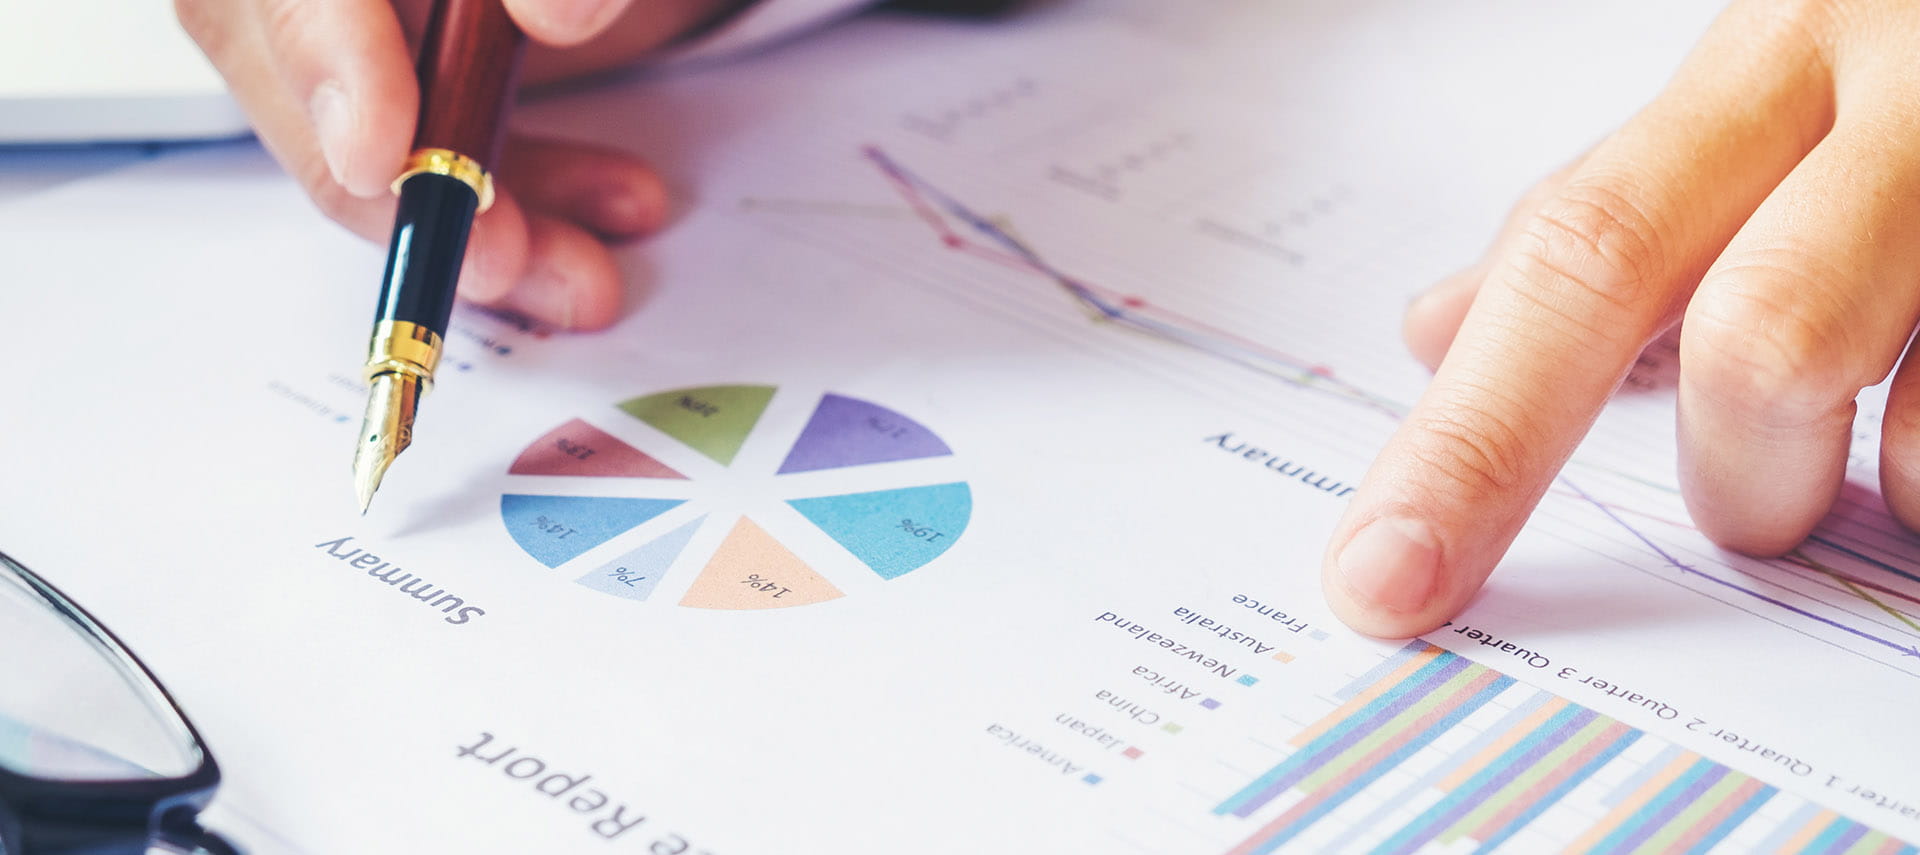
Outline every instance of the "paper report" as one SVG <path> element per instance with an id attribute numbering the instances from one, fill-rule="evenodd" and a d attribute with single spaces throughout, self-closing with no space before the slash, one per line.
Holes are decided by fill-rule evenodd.
<path id="1" fill-rule="evenodd" d="M 523 124 L 646 152 L 683 191 L 681 219 L 660 239 L 623 251 L 634 306 L 611 332 L 569 336 L 464 309 L 415 441 L 367 518 L 357 515 L 347 470 L 364 387 L 357 373 L 380 252 L 325 222 L 263 154 L 241 146 L 181 154 L 0 210 L 0 243 L 17 287 L 0 290 L 8 406 L 0 410 L 0 546 L 68 591 L 144 657 L 203 730 L 228 775 L 214 814 L 260 830 L 255 851 L 813 855 L 863 853 L 1911 852 L 1920 832 L 1920 547 L 1886 515 L 1872 475 L 1874 416 L 1863 416 L 1852 482 L 1834 516 L 1793 555 L 1765 562 L 1717 551 L 1691 527 L 1674 485 L 1671 348 L 1652 347 L 1476 604 L 1453 624 L 1412 643 L 1361 639 L 1325 611 L 1316 578 L 1325 540 L 1347 497 L 1425 378 L 1396 334 L 1405 300 L 1477 254 L 1518 192 L 1623 119 L 1654 92 L 1710 16 L 1712 4 L 1144 3 L 1055 3 L 1003 24 L 970 26 L 865 18 L 752 60 L 578 92 L 528 106 Z"/>

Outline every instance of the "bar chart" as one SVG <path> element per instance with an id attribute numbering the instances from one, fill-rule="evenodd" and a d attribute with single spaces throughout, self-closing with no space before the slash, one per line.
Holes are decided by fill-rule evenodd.
<path id="1" fill-rule="evenodd" d="M 1415 641 L 1336 693 L 1341 706 L 1297 734 L 1286 757 L 1216 805 L 1214 815 L 1255 825 L 1227 855 L 1258 855 L 1280 851 L 1357 852 L 1392 855 L 1426 852 L 1557 852 L 1599 855 L 1725 851 L 1873 855 L 1916 852 L 1914 847 L 1706 758 L 1425 642 Z"/>

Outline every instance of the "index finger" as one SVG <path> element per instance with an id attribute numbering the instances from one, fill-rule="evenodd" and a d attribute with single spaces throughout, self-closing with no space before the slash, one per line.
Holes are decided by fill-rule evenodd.
<path id="1" fill-rule="evenodd" d="M 1433 382 L 1373 464 L 1329 544 L 1322 580 L 1330 605 L 1351 627 L 1379 636 L 1407 636 L 1433 629 L 1461 610 L 1476 593 L 1642 349 L 1674 321 L 1699 277 L 1767 193 L 1817 141 L 1829 119 L 1811 46 L 1774 26 L 1768 38 L 1752 39 L 1753 21 L 1721 20 L 1658 99 L 1599 147 L 1503 246 Z M 1763 4 L 1743 4 L 1728 17 L 1764 15 Z"/>
<path id="2" fill-rule="evenodd" d="M 265 142 L 321 203 L 341 190 L 363 199 L 382 196 L 405 158 L 418 104 L 416 86 L 399 20 L 387 0 L 174 0 L 178 18 L 229 83 Z"/>

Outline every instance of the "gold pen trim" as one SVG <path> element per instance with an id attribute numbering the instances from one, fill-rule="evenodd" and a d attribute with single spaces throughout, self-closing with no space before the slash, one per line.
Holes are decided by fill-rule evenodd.
<path id="1" fill-rule="evenodd" d="M 376 324 L 371 338 L 365 376 L 370 381 L 382 374 L 393 373 L 408 375 L 419 379 L 425 392 L 430 385 L 441 353 L 442 340 L 439 335 L 426 327 L 412 322 L 385 320 Z"/>
<path id="2" fill-rule="evenodd" d="M 401 173 L 390 186 L 397 195 L 406 180 L 418 174 L 434 174 L 456 179 L 472 188 L 479 198 L 476 213 L 485 213 L 494 202 L 495 195 L 491 175 L 478 161 L 450 149 L 438 148 L 424 148 L 411 153 Z"/>

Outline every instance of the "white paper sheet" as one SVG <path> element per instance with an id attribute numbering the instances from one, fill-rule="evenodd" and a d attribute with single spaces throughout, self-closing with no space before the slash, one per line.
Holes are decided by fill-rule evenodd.
<path id="1" fill-rule="evenodd" d="M 1414 646 L 1355 638 L 1325 612 L 1316 583 L 1321 550 L 1346 493 L 1425 378 L 1396 339 L 1406 297 L 1476 254 L 1515 194 L 1649 98 L 1713 11 L 1651 2 L 1578 9 L 1494 0 L 1472 4 L 1063 3 L 1003 24 L 965 28 L 871 19 L 739 67 L 582 93 L 528 109 L 522 121 L 647 152 L 689 200 L 670 234 L 625 253 L 636 305 L 612 332 L 553 336 L 464 310 L 416 439 L 364 520 L 355 513 L 347 467 L 363 393 L 356 376 L 381 254 L 327 225 L 261 155 L 236 148 L 173 158 L 0 213 L 7 406 L 0 409 L 0 545 L 84 602 L 150 662 L 204 730 L 229 775 L 218 806 L 304 851 L 762 853 L 1433 851 L 1894 851 L 1920 835 L 1920 737 L 1909 712 L 1920 699 L 1920 550 L 1885 517 L 1867 468 L 1797 565 L 1721 554 L 1688 528 L 1672 483 L 1670 359 L 1656 347 L 1471 611 Z"/>

